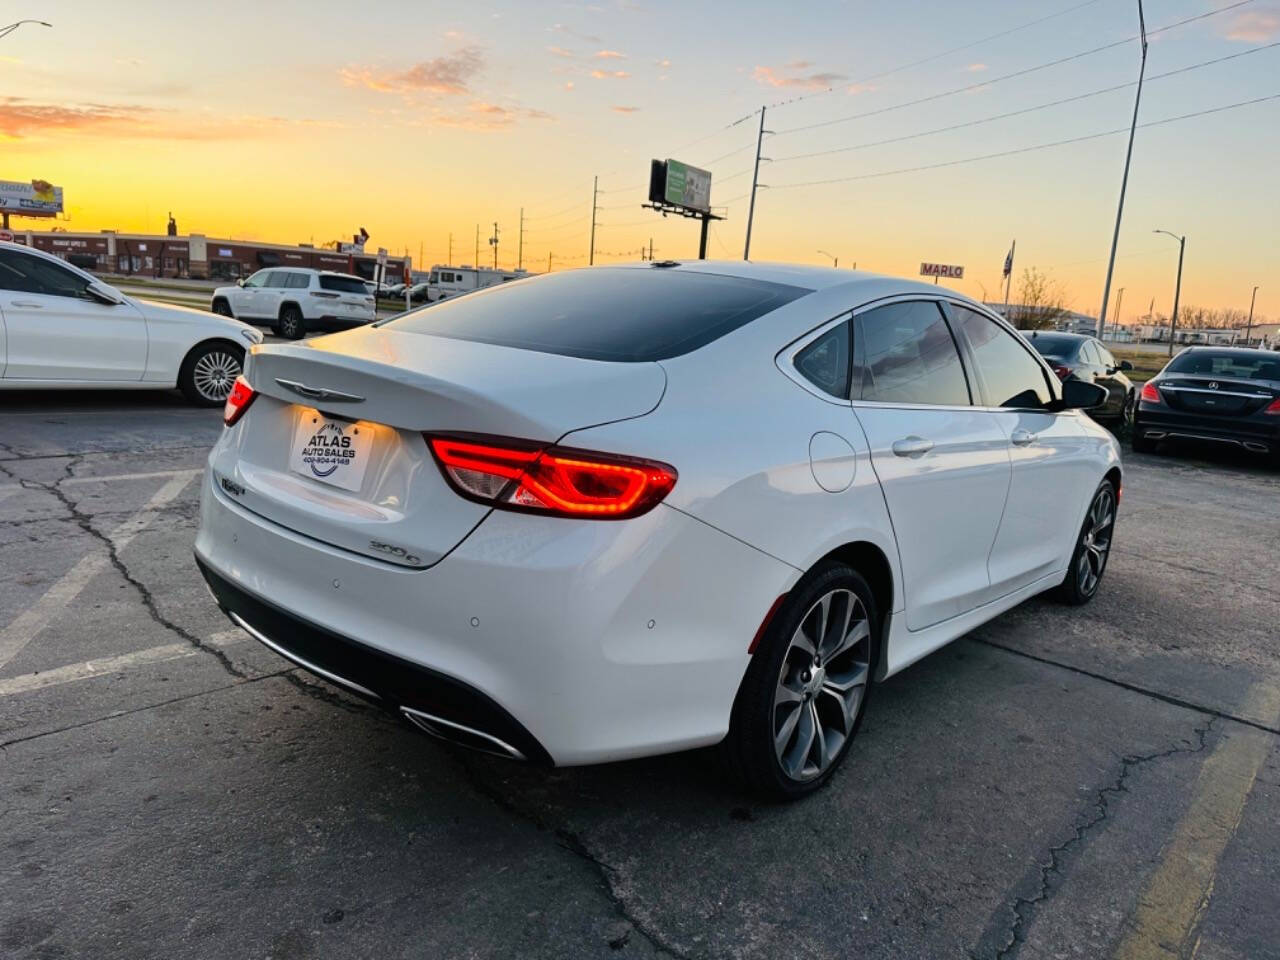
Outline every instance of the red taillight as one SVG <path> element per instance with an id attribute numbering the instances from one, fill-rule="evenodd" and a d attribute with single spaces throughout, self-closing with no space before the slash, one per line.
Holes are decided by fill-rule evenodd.
<path id="1" fill-rule="evenodd" d="M 1063 365 L 1053 365 L 1053 371 L 1059 378 L 1061 380 L 1065 381 L 1071 374 L 1071 369 Z"/>
<path id="2" fill-rule="evenodd" d="M 1158 389 L 1154 382 L 1149 381 L 1143 384 L 1141 392 L 1141 401 L 1149 403 L 1162 403 L 1162 399 Z"/>
<path id="3" fill-rule="evenodd" d="M 465 497 L 502 508 L 594 519 L 617 519 L 638 516 L 659 503 L 671 490 L 678 476 L 672 467 L 657 462 L 565 448 L 548 447 L 517 440 L 432 436 L 427 440 L 448 481 Z"/>
<path id="4" fill-rule="evenodd" d="M 1264 413 L 1268 415 L 1280 415 L 1280 397 L 1277 397 L 1274 401 L 1265 408 Z"/>
<path id="5" fill-rule="evenodd" d="M 238 421 L 251 404 L 258 393 L 251 387 L 243 375 L 239 375 L 236 379 L 224 405 L 224 424 L 229 428 Z"/>

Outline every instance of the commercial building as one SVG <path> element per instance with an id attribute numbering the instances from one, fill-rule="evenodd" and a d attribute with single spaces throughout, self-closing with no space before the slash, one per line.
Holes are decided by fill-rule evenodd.
<path id="1" fill-rule="evenodd" d="M 307 267 L 348 273 L 373 280 L 378 257 L 370 252 L 346 252 L 307 245 L 295 246 L 214 238 L 199 234 L 176 236 L 120 233 L 115 231 L 80 233 L 57 231 L 13 232 L 16 241 L 53 254 L 94 273 L 134 276 L 231 281 L 249 275 L 263 267 L 280 266 Z M 398 282 L 413 270 L 410 257 L 387 257 L 386 282 Z"/>

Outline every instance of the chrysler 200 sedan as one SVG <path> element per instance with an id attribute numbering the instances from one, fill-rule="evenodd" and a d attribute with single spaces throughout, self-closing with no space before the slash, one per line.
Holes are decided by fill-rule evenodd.
<path id="1" fill-rule="evenodd" d="M 1050 589 L 1076 605 L 1092 599 L 1105 571 L 1122 484 L 1117 442 L 1081 411 L 1104 400 L 1099 386 L 1059 379 L 1019 334 L 976 302 L 934 286 L 864 273 L 764 264 L 665 262 L 574 271 L 523 280 L 334 336 L 256 348 L 225 407 L 226 428 L 209 457 L 195 558 L 218 603 L 236 624 L 299 666 L 399 713 L 428 733 L 503 756 L 568 766 L 718 744 L 727 763 L 754 791 L 786 799 L 822 785 L 845 755 L 863 717 L 870 686 L 1029 597 Z"/>

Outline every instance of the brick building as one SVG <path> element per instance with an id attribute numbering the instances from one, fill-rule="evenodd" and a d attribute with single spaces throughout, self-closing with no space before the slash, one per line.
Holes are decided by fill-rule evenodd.
<path id="1" fill-rule="evenodd" d="M 264 267 L 281 266 L 307 267 L 349 273 L 368 279 L 374 278 L 376 255 L 372 253 L 348 253 L 306 245 L 294 246 L 213 238 L 198 234 L 175 236 L 120 233 L 113 231 L 90 233 L 14 231 L 15 240 L 63 258 L 83 269 L 102 274 L 229 281 L 244 277 Z M 387 282 L 397 282 L 412 268 L 411 257 L 388 257 L 386 274 Z"/>

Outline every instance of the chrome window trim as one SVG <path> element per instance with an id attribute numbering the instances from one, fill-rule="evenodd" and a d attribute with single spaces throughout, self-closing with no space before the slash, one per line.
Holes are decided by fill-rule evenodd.
<path id="1" fill-rule="evenodd" d="M 1157 381 L 1156 385 L 1159 389 L 1183 392 L 1191 392 L 1217 396 L 1227 396 L 1242 397 L 1252 399 L 1269 399 L 1273 396 L 1270 392 L 1264 393 L 1247 393 L 1236 391 L 1221 390 L 1166 384 Z"/>
<path id="2" fill-rule="evenodd" d="M 837 406 L 850 407 L 850 398 L 841 399 L 824 391 L 801 374 L 795 364 L 797 354 L 840 324 L 851 321 L 855 311 L 848 310 L 810 330 L 781 349 L 775 357 L 775 364 L 782 373 L 807 392 L 823 401 Z"/>

